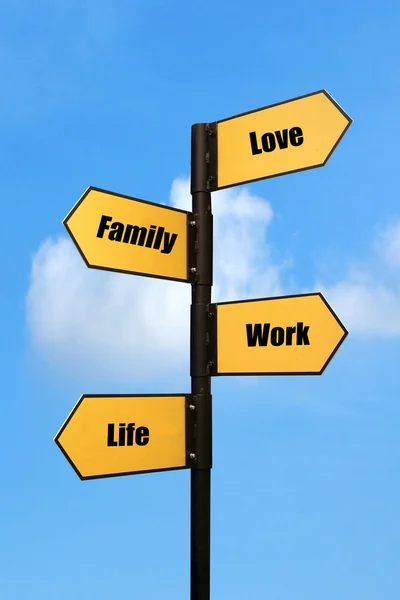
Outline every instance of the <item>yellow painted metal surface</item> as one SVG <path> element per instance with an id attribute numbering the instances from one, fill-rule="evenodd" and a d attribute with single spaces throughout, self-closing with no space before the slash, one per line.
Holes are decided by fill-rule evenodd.
<path id="1" fill-rule="evenodd" d="M 82 396 L 56 437 L 56 442 L 82 479 L 115 475 L 120 475 L 157 470 L 181 468 L 185 467 L 186 455 L 185 426 L 185 396 L 108 396 Z"/>
<path id="2" fill-rule="evenodd" d="M 324 165 L 332 152 L 352 122 L 350 118 L 335 102 L 326 91 L 321 91 L 313 94 L 217 122 L 217 189 L 223 188 Z"/>
<path id="3" fill-rule="evenodd" d="M 321 374 L 323 370 L 347 334 L 346 330 L 320 293 L 311 295 L 292 296 L 251 301 L 217 304 L 217 374 Z"/>
<path id="4" fill-rule="evenodd" d="M 89 188 L 66 218 L 64 224 L 88 266 L 103 269 L 187 281 L 187 212 L 93 188 Z"/>

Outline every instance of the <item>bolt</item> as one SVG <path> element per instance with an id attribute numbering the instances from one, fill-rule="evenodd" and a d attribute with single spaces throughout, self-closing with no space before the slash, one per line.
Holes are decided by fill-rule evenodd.
<path id="1" fill-rule="evenodd" d="M 191 404 L 190 406 L 189 404 L 189 409 L 192 411 L 194 411 L 196 407 L 194 406 L 196 405 Z"/>
<path id="2" fill-rule="evenodd" d="M 189 225 L 193 227 L 196 225 L 196 221 L 193 220 L 189 222 Z"/>
<path id="3" fill-rule="evenodd" d="M 192 459 L 195 459 L 196 457 L 197 456 L 193 453 L 190 453 L 189 457 Z"/>
<path id="4" fill-rule="evenodd" d="M 192 273 L 196 273 L 197 271 L 198 270 L 194 267 L 193 267 L 190 269 Z"/>

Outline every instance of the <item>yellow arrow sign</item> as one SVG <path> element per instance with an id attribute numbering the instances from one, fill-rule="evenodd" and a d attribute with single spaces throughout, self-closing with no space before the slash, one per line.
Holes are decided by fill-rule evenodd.
<path id="1" fill-rule="evenodd" d="M 180 395 L 84 395 L 78 402 L 56 436 L 55 441 L 81 479 L 88 479 L 164 470 L 181 469 L 187 467 L 186 436 L 186 417 L 190 396 Z"/>
<path id="2" fill-rule="evenodd" d="M 86 263 L 88 267 L 182 281 L 190 281 L 190 269 L 188 263 L 188 220 L 190 213 L 177 209 L 117 194 L 90 186 L 63 221 L 66 228 Z"/>
<path id="3" fill-rule="evenodd" d="M 345 338 L 348 333 L 321 293 L 310 294 L 236 302 L 223 303 L 211 305 L 211 310 L 216 316 L 216 328 L 213 343 L 216 354 L 213 375 L 320 375 L 323 371 Z"/>
<path id="4" fill-rule="evenodd" d="M 209 141 L 216 140 L 215 147 L 211 153 L 211 176 L 210 187 L 211 191 L 308 169 L 324 166 L 349 127 L 352 120 L 324 89 L 317 92 L 226 119 L 210 124 L 210 131 L 215 133 Z"/>

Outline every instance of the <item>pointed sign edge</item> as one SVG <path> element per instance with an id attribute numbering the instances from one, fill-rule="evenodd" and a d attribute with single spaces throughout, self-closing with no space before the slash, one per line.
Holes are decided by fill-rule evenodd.
<path id="1" fill-rule="evenodd" d="M 153 206 L 186 214 L 188 222 L 191 218 L 192 212 L 173 207 L 121 194 L 93 186 L 89 186 L 82 195 L 63 220 L 62 223 L 74 244 L 85 264 L 88 268 L 116 273 L 146 277 L 178 282 L 179 283 L 192 283 L 190 276 L 189 266 L 187 263 L 187 268 L 188 272 L 185 278 L 172 277 L 146 273 L 139 271 L 127 270 L 96 265 L 90 263 L 68 224 L 69 220 L 81 204 L 91 191 L 95 191 L 109 195 L 120 197 L 125 199 L 152 205 Z M 187 225 L 187 236 L 189 236 L 189 228 Z M 187 246 L 186 252 L 187 256 L 189 250 Z M 188 255 L 187 260 L 188 263 Z"/>
<path id="2" fill-rule="evenodd" d="M 79 470 L 60 442 L 60 437 L 73 417 L 79 407 L 85 398 L 115 398 L 138 397 L 147 397 L 152 398 L 157 397 L 181 397 L 185 398 L 185 403 L 188 404 L 188 400 L 192 395 L 187 393 L 143 394 L 137 394 L 130 393 L 126 394 L 82 394 L 72 409 L 55 436 L 54 441 L 68 462 L 80 479 L 82 481 L 134 475 L 146 474 L 158 472 L 183 470 L 191 467 L 187 464 L 177 467 L 168 467 L 160 469 L 153 469 L 149 470 L 128 472 L 105 474 L 84 476 Z"/>
<path id="3" fill-rule="evenodd" d="M 321 292 L 310 292 L 308 293 L 294 294 L 288 295 L 230 301 L 215 303 L 210 304 L 210 309 L 214 314 L 215 321 L 212 339 L 214 347 L 213 357 L 214 359 L 211 377 L 228 376 L 241 376 L 309 376 L 322 375 L 324 371 L 341 345 L 349 334 L 349 332 Z M 342 330 L 342 335 L 334 348 L 322 366 L 320 370 L 316 371 L 284 372 L 237 372 L 233 373 L 229 372 L 218 372 L 218 354 L 216 338 L 217 334 L 218 310 L 219 305 L 252 303 L 250 302 L 277 300 L 306 297 L 311 297 L 313 296 L 319 296 L 321 300 Z"/>

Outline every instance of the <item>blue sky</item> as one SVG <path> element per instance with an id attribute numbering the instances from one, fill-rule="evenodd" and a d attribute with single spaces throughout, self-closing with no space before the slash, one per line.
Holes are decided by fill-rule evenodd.
<path id="1" fill-rule="evenodd" d="M 3 0 L 0 4 L 1 133 L 2 147 L 1 173 L 2 211 L 0 243 L 3 395 L 0 405 L 2 493 L 0 497 L 0 596 L 11 600 L 104 599 L 114 596 L 172 600 L 189 598 L 189 471 L 81 482 L 53 442 L 53 437 L 82 393 L 188 393 L 189 285 L 87 270 L 60 222 L 89 185 L 187 209 L 191 123 L 215 120 L 325 88 L 355 121 L 326 167 L 214 194 L 215 240 L 215 300 L 226 300 L 321 290 L 351 333 L 322 377 L 222 378 L 213 381 L 214 461 L 212 479 L 212 597 L 245 600 L 257 597 L 278 600 L 390 600 L 398 597 L 400 520 L 398 363 L 400 358 L 400 211 L 398 203 L 399 75 L 398 37 L 400 10 L 398 2 L 267 3 L 263 2 L 74 0 L 64 2 Z"/>

